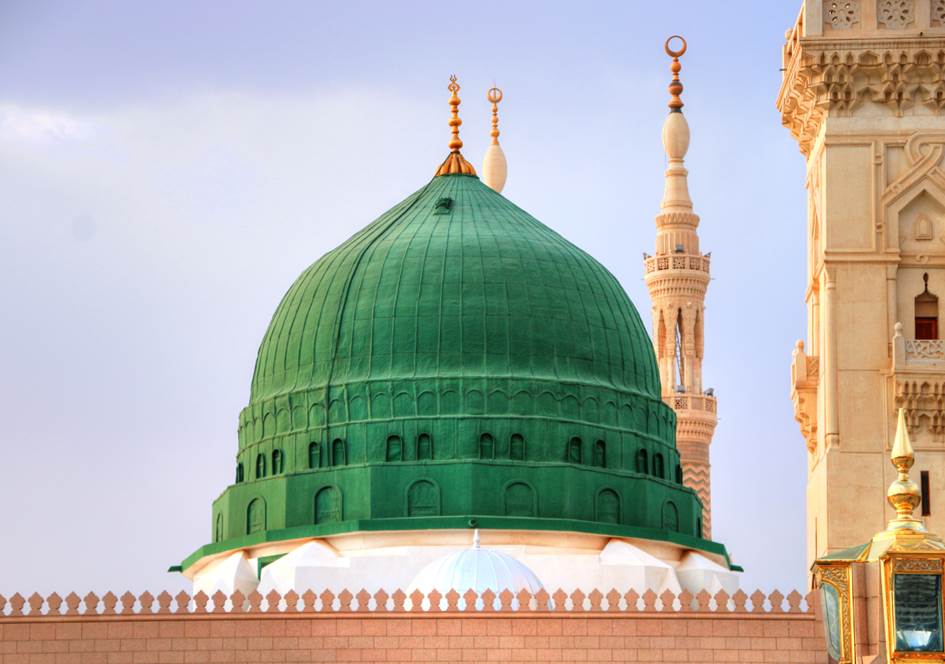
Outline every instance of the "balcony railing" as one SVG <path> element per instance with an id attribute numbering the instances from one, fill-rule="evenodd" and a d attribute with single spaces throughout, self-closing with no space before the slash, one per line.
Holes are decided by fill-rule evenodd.
<path id="1" fill-rule="evenodd" d="M 905 340 L 906 361 L 910 363 L 939 362 L 945 362 L 945 340 Z"/>
<path id="2" fill-rule="evenodd" d="M 655 272 L 672 269 L 675 270 L 691 270 L 709 273 L 710 269 L 710 258 L 706 255 L 673 254 L 669 255 L 653 256 L 645 255 L 645 272 L 648 274 Z"/>
<path id="3" fill-rule="evenodd" d="M 692 410 L 716 413 L 717 407 L 717 402 L 715 396 L 701 395 L 692 395 L 681 393 L 664 396 L 664 402 L 675 410 Z"/>

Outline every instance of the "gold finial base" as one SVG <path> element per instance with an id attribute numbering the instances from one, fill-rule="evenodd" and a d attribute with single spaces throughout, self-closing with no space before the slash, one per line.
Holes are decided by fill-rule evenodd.
<path id="1" fill-rule="evenodd" d="M 437 170 L 435 176 L 453 175 L 467 175 L 476 176 L 475 168 L 458 152 L 451 152 Z"/>

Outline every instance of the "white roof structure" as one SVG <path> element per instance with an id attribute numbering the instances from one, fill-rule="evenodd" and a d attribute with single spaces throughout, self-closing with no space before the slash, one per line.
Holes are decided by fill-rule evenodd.
<path id="1" fill-rule="evenodd" d="M 461 595 L 471 589 L 480 595 L 488 589 L 497 595 L 507 589 L 514 594 L 524 590 L 535 593 L 542 589 L 543 585 L 536 575 L 525 565 L 513 557 L 498 551 L 481 547 L 479 533 L 477 529 L 474 534 L 472 547 L 443 556 L 424 567 L 414 578 L 407 590 L 408 595 L 417 590 L 425 594 L 435 590 L 444 595 L 453 589 Z M 460 598 L 459 608 L 465 608 L 465 602 Z M 423 608 L 429 608 L 425 599 Z"/>
<path id="2" fill-rule="evenodd" d="M 338 555 L 337 551 L 327 544 L 318 540 L 313 540 L 302 545 L 263 568 L 260 578 L 258 590 L 263 595 L 274 589 L 283 595 L 290 590 L 301 592 L 311 589 L 322 589 L 330 585 L 331 568 L 350 566 L 349 560 Z"/>

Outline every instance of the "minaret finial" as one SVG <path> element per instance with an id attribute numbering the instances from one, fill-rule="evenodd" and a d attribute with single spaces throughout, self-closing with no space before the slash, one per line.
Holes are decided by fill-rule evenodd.
<path id="1" fill-rule="evenodd" d="M 664 47 L 666 54 L 673 58 L 670 68 L 673 75 L 673 78 L 668 87 L 671 97 L 669 104 L 670 112 L 681 112 L 684 105 L 680 96 L 683 91 L 683 85 L 679 77 L 681 66 L 679 59 L 687 51 L 687 42 L 681 35 L 673 35 L 666 40 Z M 681 47 L 675 50 L 671 48 L 671 42 L 678 39 L 681 43 Z"/>
<path id="2" fill-rule="evenodd" d="M 492 128 L 491 133 L 492 141 L 485 155 L 483 165 L 483 182 L 497 192 L 501 192 L 507 179 L 507 162 L 503 151 L 499 143 L 498 138 L 500 133 L 498 127 L 498 103 L 503 99 L 503 91 L 494 85 L 487 93 L 487 99 L 492 105 Z"/>
<path id="3" fill-rule="evenodd" d="M 455 75 L 451 75 L 448 89 L 451 93 L 449 104 L 451 108 L 451 117 L 449 121 L 452 137 L 449 143 L 450 154 L 437 170 L 436 175 L 476 175 L 474 167 L 464 159 L 460 151 L 463 143 L 459 136 L 459 128 L 463 122 L 459 116 L 458 108 L 461 102 L 458 93 L 460 86 Z"/>
<path id="4" fill-rule="evenodd" d="M 914 517 L 913 512 L 921 501 L 921 492 L 918 486 L 909 477 L 909 471 L 916 461 L 909 436 L 905 418 L 905 410 L 901 407 L 898 412 L 898 419 L 895 440 L 890 455 L 891 462 L 898 472 L 898 477 L 890 486 L 887 492 L 887 499 L 889 503 L 896 511 L 896 518 L 889 522 L 887 530 L 899 530 L 904 529 L 924 531 L 924 527 L 919 520 Z"/>
<path id="5" fill-rule="evenodd" d="M 451 127 L 452 138 L 449 144 L 451 152 L 459 152 L 463 145 L 462 141 L 459 137 L 459 131 L 462 121 L 459 117 L 458 108 L 461 103 L 461 101 L 457 94 L 460 88 L 455 74 L 450 76 L 450 83 L 448 88 L 451 93 L 451 97 L 449 101 L 451 108 L 451 118 L 448 125 Z"/>
<path id="6" fill-rule="evenodd" d="M 499 122 L 498 117 L 498 103 L 502 100 L 503 94 L 502 90 L 496 87 L 492 87 L 487 94 L 487 98 L 492 105 L 492 127 L 491 136 L 493 145 L 499 145 L 498 138 L 500 134 L 498 127 Z"/>

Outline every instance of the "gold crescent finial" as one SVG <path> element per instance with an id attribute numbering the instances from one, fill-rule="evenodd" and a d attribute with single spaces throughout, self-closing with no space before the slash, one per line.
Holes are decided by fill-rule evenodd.
<path id="1" fill-rule="evenodd" d="M 459 136 L 459 129 L 462 123 L 458 111 L 461 101 L 457 93 L 460 89 L 456 75 L 451 75 L 448 89 L 451 93 L 449 104 L 451 108 L 451 117 L 448 124 L 451 128 L 452 137 L 449 143 L 450 154 L 437 170 L 436 175 L 451 175 L 455 174 L 476 175 L 475 170 L 471 164 L 464 159 L 460 152 L 463 143 Z"/>
<path id="2" fill-rule="evenodd" d="M 673 35 L 667 39 L 664 45 L 664 49 L 667 55 L 673 59 L 670 67 L 673 77 L 668 87 L 671 97 L 669 104 L 670 112 L 680 112 L 684 104 L 683 103 L 680 96 L 683 90 L 683 85 L 680 80 L 679 75 L 681 68 L 681 64 L 678 59 L 687 52 L 688 45 L 685 39 L 679 35 Z M 672 49 L 671 44 L 674 40 L 678 40 L 682 43 L 680 49 Z"/>
<path id="3" fill-rule="evenodd" d="M 492 103 L 492 127 L 491 136 L 493 145 L 498 145 L 498 138 L 500 134 L 498 127 L 498 103 L 503 99 L 503 91 L 495 86 L 487 92 L 487 99 Z"/>

